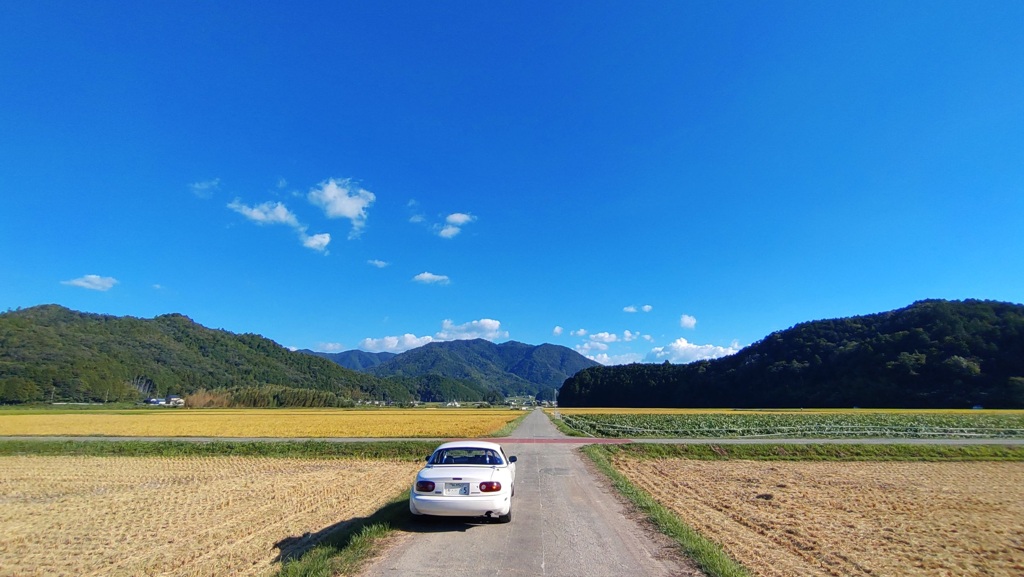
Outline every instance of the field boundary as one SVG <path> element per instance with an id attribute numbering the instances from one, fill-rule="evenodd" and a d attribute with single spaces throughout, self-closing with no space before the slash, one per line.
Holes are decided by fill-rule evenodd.
<path id="1" fill-rule="evenodd" d="M 613 449 L 606 445 L 586 445 L 580 449 L 594 464 L 601 473 L 608 477 L 615 489 L 646 515 L 648 520 L 661 532 L 676 542 L 684 554 L 691 559 L 710 577 L 751 577 L 750 572 L 726 553 L 721 546 L 703 536 L 684 522 L 676 515 L 656 501 L 650 494 L 636 486 L 614 468 L 609 457 L 618 449 Z"/>
<path id="2" fill-rule="evenodd" d="M 932 462 L 997 461 L 1024 461 L 1024 446 L 973 445 L 937 445 L 809 444 L 790 445 L 784 444 L 657 444 L 637 442 L 625 444 L 590 444 L 580 449 L 609 480 L 615 489 L 638 508 L 658 530 L 678 543 L 683 553 L 694 560 L 709 577 L 750 577 L 749 570 L 733 559 L 716 543 L 706 538 L 615 469 L 611 462 L 614 455 L 624 453 L 633 458 L 646 459 L 745 460 L 778 461 L 909 461 Z"/>

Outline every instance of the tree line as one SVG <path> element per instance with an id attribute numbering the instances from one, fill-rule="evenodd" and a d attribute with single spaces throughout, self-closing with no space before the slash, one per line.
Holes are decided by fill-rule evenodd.
<path id="1" fill-rule="evenodd" d="M 1024 408 L 1024 305 L 980 300 L 957 301 L 927 300 L 893 312 L 804 323 L 770 335 L 730 357 L 687 364 L 637 364 L 586 369 L 567 379 L 559 392 L 559 405 L 566 406 L 791 408 L 804 407 L 965 408 L 980 406 L 991 408 Z"/>

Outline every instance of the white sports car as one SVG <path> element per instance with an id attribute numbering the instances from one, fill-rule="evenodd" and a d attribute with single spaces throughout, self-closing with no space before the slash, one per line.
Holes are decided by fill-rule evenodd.
<path id="1" fill-rule="evenodd" d="M 456 516 L 481 516 L 497 518 L 498 522 L 506 523 L 511 521 L 511 506 L 516 474 L 516 456 L 506 456 L 501 446 L 490 442 L 468 440 L 443 443 L 427 459 L 427 464 L 417 475 L 411 490 L 409 505 L 411 513 L 415 515 Z"/>

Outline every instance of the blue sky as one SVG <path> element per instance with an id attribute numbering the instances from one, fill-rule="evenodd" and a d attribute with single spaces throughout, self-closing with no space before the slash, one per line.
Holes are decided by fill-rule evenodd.
<path id="1" fill-rule="evenodd" d="M 413 2 L 343 3 L 65 2 L 10 0 L 0 6 L 0 311 L 54 302 L 81 311 L 149 318 L 176 311 L 212 328 L 261 334 L 286 346 L 322 350 L 399 351 L 434 340 L 478 337 L 566 345 L 602 362 L 674 361 L 721 356 L 799 322 L 892 310 L 924 298 L 1024 300 L 1024 2 Z"/>

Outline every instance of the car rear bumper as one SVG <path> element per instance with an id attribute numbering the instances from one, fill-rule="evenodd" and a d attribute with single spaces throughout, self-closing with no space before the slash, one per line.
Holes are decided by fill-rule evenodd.
<path id="1" fill-rule="evenodd" d="M 445 516 L 484 516 L 489 512 L 495 516 L 508 514 L 511 506 L 510 494 L 506 492 L 497 495 L 475 496 L 445 496 L 429 494 L 419 494 L 413 493 L 410 498 L 410 510 L 413 514 L 422 515 Z"/>

